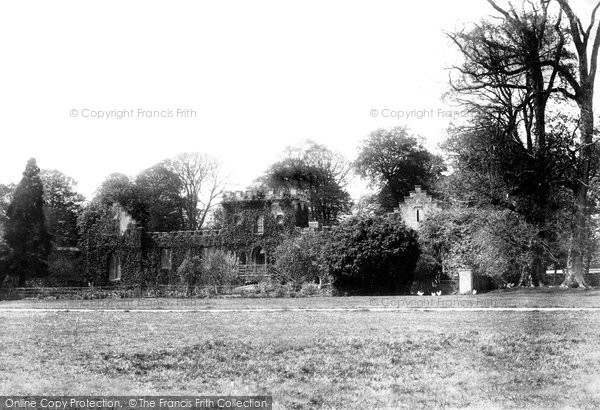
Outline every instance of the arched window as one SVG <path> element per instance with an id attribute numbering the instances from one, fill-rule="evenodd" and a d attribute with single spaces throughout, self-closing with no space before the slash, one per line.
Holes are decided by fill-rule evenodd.
<path id="1" fill-rule="evenodd" d="M 113 253 L 110 257 L 109 262 L 109 280 L 111 281 L 115 281 L 120 280 L 121 276 L 121 266 L 120 257 L 117 255 Z"/>

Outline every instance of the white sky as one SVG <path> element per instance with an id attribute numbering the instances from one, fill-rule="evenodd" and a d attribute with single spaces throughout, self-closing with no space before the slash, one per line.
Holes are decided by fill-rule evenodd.
<path id="1" fill-rule="evenodd" d="M 219 158 L 230 177 L 230 190 L 243 189 L 276 160 L 285 147 L 308 137 L 354 159 L 360 141 L 375 129 L 405 124 L 426 138 L 430 149 L 440 143 L 450 120 L 437 114 L 445 109 L 440 96 L 448 89 L 446 69 L 457 56 L 443 33 L 490 14 L 491 8 L 484 0 L 436 1 L 265 1 L 261 0 L 181 1 L 76 1 L 5 1 L 0 4 L 0 182 L 18 182 L 28 157 L 36 157 L 40 168 L 57 169 L 79 181 L 78 189 L 88 198 L 109 173 L 122 172 L 132 176 L 159 161 L 182 152 L 203 151 Z M 433 110 L 433 117 L 407 120 L 381 116 L 384 109 L 394 111 Z M 92 111 L 134 110 L 133 118 L 115 119 L 82 118 Z M 138 110 L 172 110 L 173 118 L 138 118 Z M 196 110 L 197 118 L 176 118 L 178 108 Z M 592 0 L 578 0 L 573 4 L 586 9 Z M 370 115 L 371 109 L 380 110 L 377 118 Z M 77 110 L 77 117 L 71 117 L 71 110 Z M 353 187 L 355 197 L 361 189 Z"/>

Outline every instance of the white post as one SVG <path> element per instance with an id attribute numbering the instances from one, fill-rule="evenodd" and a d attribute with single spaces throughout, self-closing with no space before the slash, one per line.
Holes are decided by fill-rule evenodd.
<path id="1" fill-rule="evenodd" d="M 473 277 L 472 270 L 468 269 L 462 269 L 458 271 L 459 275 L 459 294 L 472 294 L 473 290 Z"/>

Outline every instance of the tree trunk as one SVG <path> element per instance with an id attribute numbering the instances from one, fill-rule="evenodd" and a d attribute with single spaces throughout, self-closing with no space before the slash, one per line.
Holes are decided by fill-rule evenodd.
<path id="1" fill-rule="evenodd" d="M 521 271 L 520 275 L 519 280 L 516 286 L 519 287 L 525 286 L 526 284 L 531 283 L 531 275 L 530 271 L 526 268 L 522 268 Z"/>
<path id="2" fill-rule="evenodd" d="M 569 268 L 561 285 L 563 287 L 574 287 L 587 288 L 584 277 L 586 253 L 587 231 L 586 227 L 587 217 L 585 210 L 585 206 L 587 203 L 587 188 L 580 190 L 576 197 L 576 213 L 574 219 L 573 232 L 569 248 Z"/>
<path id="3" fill-rule="evenodd" d="M 532 285 L 537 287 L 544 286 L 543 281 L 543 276 L 546 270 L 546 268 L 543 259 L 537 254 L 531 270 L 531 275 Z"/>
<path id="4" fill-rule="evenodd" d="M 589 222 L 588 195 L 589 179 L 591 159 L 594 154 L 593 149 L 593 128 L 594 124 L 593 115 L 593 86 L 583 82 L 584 96 L 580 104 L 581 118 L 581 142 L 580 159 L 581 163 L 577 185 L 575 192 L 575 211 L 572 240 L 570 245 L 571 259 L 571 266 L 561 286 L 566 287 L 587 287 L 584 277 L 585 265 L 589 238 L 588 231 Z"/>

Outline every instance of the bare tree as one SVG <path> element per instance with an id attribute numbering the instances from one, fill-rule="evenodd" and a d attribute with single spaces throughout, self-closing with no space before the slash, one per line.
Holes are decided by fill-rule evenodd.
<path id="1" fill-rule="evenodd" d="M 210 211 L 217 203 L 217 199 L 223 192 L 225 184 L 225 179 L 221 174 L 221 168 L 219 163 L 215 158 L 203 153 L 183 153 L 172 159 L 165 161 L 165 166 L 179 177 L 182 183 L 182 194 L 184 201 L 185 224 L 187 229 L 192 230 L 201 229 Z"/>

